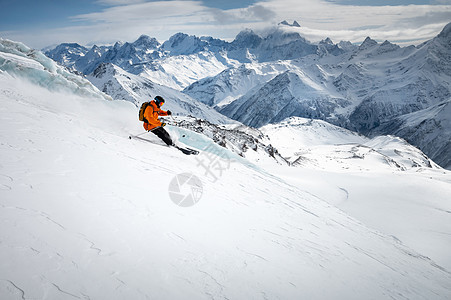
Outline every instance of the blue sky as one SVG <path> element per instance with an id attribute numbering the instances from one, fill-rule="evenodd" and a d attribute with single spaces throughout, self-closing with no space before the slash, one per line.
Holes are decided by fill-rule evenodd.
<path id="1" fill-rule="evenodd" d="M 232 41 L 238 32 L 246 28 L 250 28 L 261 32 L 286 19 L 291 22 L 295 20 L 301 24 L 301 34 L 314 42 L 330 36 L 334 41 L 347 40 L 358 43 L 368 36 L 381 41 L 386 39 L 401 44 L 417 44 L 433 37 L 451 20 L 451 0 L 412 0 L 239 0 L 217 1 L 184 0 L 164 1 L 129 0 L 0 0 L 0 37 L 23 42 L 32 47 L 39 48 L 63 42 L 76 42 L 86 45 L 109 43 L 119 40 L 126 41 L 133 41 L 143 33 L 163 41 L 179 31 L 200 36 L 207 35 Z"/>

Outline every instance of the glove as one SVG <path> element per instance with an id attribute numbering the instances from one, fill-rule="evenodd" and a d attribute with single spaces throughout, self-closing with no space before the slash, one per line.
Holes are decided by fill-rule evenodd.
<path id="1" fill-rule="evenodd" d="M 161 125 L 161 127 L 167 126 L 165 125 L 167 124 L 163 122 Z"/>
<path id="2" fill-rule="evenodd" d="M 169 109 L 167 112 L 168 115 L 172 115 L 172 113 Z"/>

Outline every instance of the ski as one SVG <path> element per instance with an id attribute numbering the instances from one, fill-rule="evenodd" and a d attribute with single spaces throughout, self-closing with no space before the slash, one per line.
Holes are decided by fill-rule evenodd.
<path id="1" fill-rule="evenodd" d="M 175 145 L 171 146 L 177 149 L 186 155 L 198 155 L 200 151 L 186 147 L 182 147 Z M 135 139 L 148 142 L 157 145 L 166 147 L 170 147 L 169 146 L 157 143 L 151 140 L 135 135 L 129 135 L 129 139 Z"/>
<path id="2" fill-rule="evenodd" d="M 198 155 L 199 153 L 199 151 L 197 150 L 185 147 L 185 148 L 174 145 L 173 147 L 177 148 L 179 150 L 185 154 L 188 155 Z"/>

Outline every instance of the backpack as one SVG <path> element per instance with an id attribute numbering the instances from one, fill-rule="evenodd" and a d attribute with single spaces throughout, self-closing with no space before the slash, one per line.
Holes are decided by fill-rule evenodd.
<path id="1" fill-rule="evenodd" d="M 148 122 L 144 117 L 144 113 L 146 109 L 151 102 L 144 102 L 144 104 L 143 102 L 139 111 L 139 119 L 140 121 L 144 121 L 145 123 L 149 123 Z"/>

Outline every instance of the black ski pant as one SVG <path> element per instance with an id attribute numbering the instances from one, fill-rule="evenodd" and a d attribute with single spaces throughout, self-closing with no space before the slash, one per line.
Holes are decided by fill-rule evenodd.
<path id="1" fill-rule="evenodd" d="M 162 127 L 158 127 L 150 131 L 156 135 L 165 142 L 168 146 L 172 146 L 173 144 L 172 140 L 168 132 Z"/>

